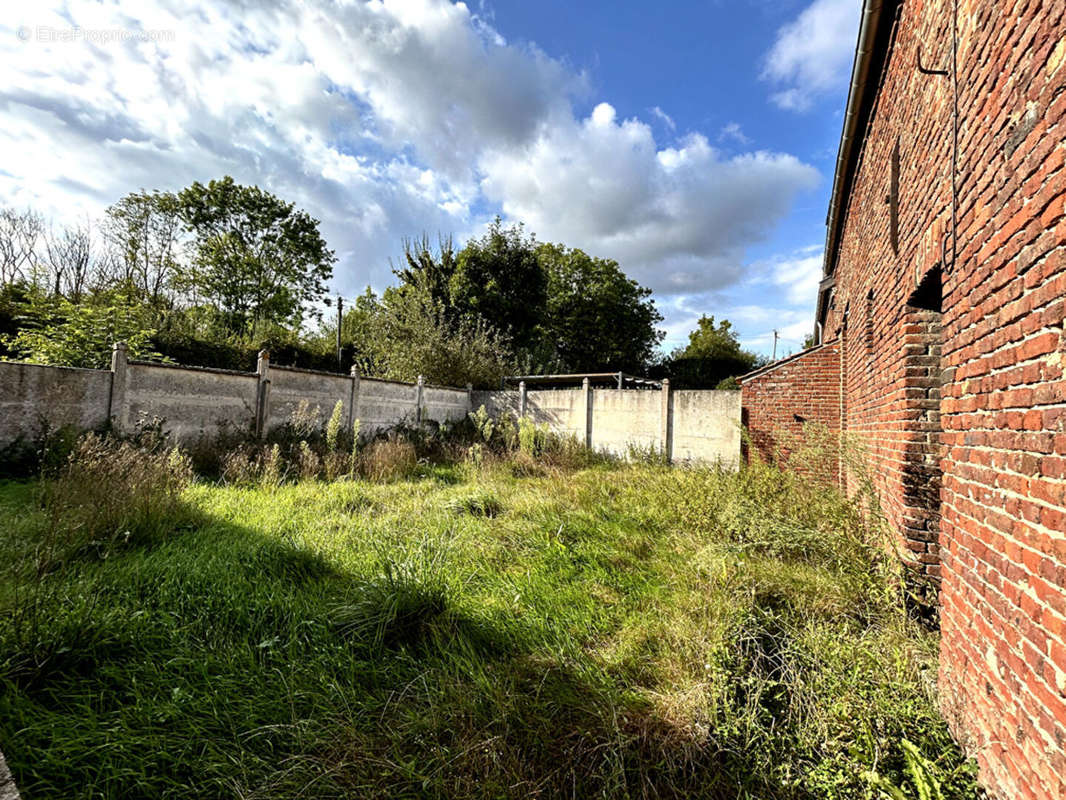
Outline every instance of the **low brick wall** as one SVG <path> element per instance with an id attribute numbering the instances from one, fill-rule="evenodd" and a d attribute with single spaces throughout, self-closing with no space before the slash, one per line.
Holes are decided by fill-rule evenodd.
<path id="1" fill-rule="evenodd" d="M 749 436 L 751 452 L 747 456 L 756 455 L 772 463 L 787 459 L 794 443 L 802 441 L 806 422 L 824 425 L 831 432 L 839 432 L 841 428 L 841 368 L 839 343 L 832 342 L 809 349 L 749 374 L 741 378 L 742 418 Z"/>

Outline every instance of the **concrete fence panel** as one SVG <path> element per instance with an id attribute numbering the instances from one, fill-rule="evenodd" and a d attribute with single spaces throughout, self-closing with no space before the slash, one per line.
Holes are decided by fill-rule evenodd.
<path id="1" fill-rule="evenodd" d="M 657 391 L 604 389 L 592 390 L 592 404 L 591 445 L 593 449 L 619 456 L 626 456 L 632 446 L 643 449 L 661 449 L 660 435 L 661 393 Z"/>
<path id="2" fill-rule="evenodd" d="M 69 368 L 10 362 L 0 362 L 0 447 L 18 440 L 33 441 L 41 432 L 43 427 L 57 428 L 68 425 L 87 430 L 102 428 L 107 424 L 111 389 L 111 373 L 107 371 Z"/>
<path id="3" fill-rule="evenodd" d="M 165 430 L 177 441 L 189 441 L 216 434 L 222 426 L 241 431 L 251 431 L 256 412 L 257 378 L 256 374 L 130 362 L 127 371 L 125 402 L 116 415 L 115 423 L 118 430 L 129 431 L 142 419 L 162 418 Z"/>
<path id="4" fill-rule="evenodd" d="M 494 417 L 504 414 L 510 414 L 515 416 L 519 415 L 519 392 L 511 390 L 485 391 L 480 390 L 472 392 L 471 410 L 476 412 L 480 407 L 484 406 L 488 414 Z"/>
<path id="5" fill-rule="evenodd" d="M 741 451 L 741 395 L 740 391 L 720 390 L 680 390 L 671 393 L 672 439 L 672 457 L 674 461 L 687 462 L 720 463 L 723 467 L 736 468 L 739 463 Z"/>
<path id="6" fill-rule="evenodd" d="M 301 406 L 318 421 L 318 427 L 324 427 L 330 418 L 337 402 L 342 403 L 342 424 L 347 427 L 352 395 L 352 377 L 335 374 L 271 365 L 269 369 L 270 388 L 267 430 L 284 425 L 290 421 Z"/>
<path id="7" fill-rule="evenodd" d="M 423 390 L 423 419 L 438 422 L 458 422 L 465 418 L 470 409 L 471 395 L 467 390 L 463 390 L 439 387 L 425 386 Z"/>
<path id="8" fill-rule="evenodd" d="M 527 392 L 527 414 L 536 424 L 546 423 L 553 432 L 565 436 L 572 436 L 584 442 L 586 431 L 586 421 L 583 394 L 582 390 L 568 390 L 535 390 Z"/>
<path id="9" fill-rule="evenodd" d="M 371 434 L 402 422 L 414 424 L 417 417 L 417 385 L 362 378 L 360 383 L 355 417 L 360 420 L 360 430 L 363 435 Z"/>

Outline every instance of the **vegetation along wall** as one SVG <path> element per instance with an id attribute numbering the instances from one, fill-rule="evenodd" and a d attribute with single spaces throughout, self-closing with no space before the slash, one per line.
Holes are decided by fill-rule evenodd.
<path id="1" fill-rule="evenodd" d="M 1066 379 L 1066 169 L 1066 6 L 1063 2 L 967 0 L 867 1 L 830 211 L 825 267 L 816 314 L 826 347 L 839 350 L 840 426 L 866 452 L 866 469 L 911 561 L 938 595 L 942 641 L 938 685 L 943 709 L 956 737 L 979 762 L 981 779 L 993 797 L 1050 800 L 1066 797 Z M 821 392 L 805 393 L 816 381 L 813 354 L 744 380 L 745 407 L 754 442 L 769 441 L 790 413 L 815 419 L 828 409 Z"/>

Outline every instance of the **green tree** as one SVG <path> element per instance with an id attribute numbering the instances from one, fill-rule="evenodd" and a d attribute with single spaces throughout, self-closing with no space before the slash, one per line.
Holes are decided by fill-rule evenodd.
<path id="1" fill-rule="evenodd" d="M 553 350 L 554 360 L 568 371 L 641 371 L 650 362 L 663 335 L 656 327 L 663 319 L 651 298 L 651 291 L 626 276 L 616 261 L 591 257 L 579 249 L 569 249 L 559 244 L 541 244 L 536 251 L 538 261 L 547 276 L 547 311 L 544 317 L 542 336 L 545 346 Z"/>
<path id="2" fill-rule="evenodd" d="M 456 320 L 449 319 L 442 304 L 434 300 L 423 290 L 388 288 L 376 308 L 369 306 L 357 332 L 363 343 L 356 360 L 367 373 L 396 380 L 412 381 L 421 375 L 429 382 L 442 385 L 461 386 L 470 383 L 479 387 L 497 387 L 502 377 L 512 371 L 511 354 L 501 336 L 482 319 L 467 317 Z"/>
<path id="3" fill-rule="evenodd" d="M 431 246 L 427 236 L 423 235 L 420 239 L 404 240 L 404 265 L 393 271 L 400 281 L 400 288 L 411 287 L 442 307 L 447 315 L 454 318 L 469 310 L 458 307 L 452 293 L 458 266 L 457 260 L 452 241 L 449 237 L 440 237 L 436 251 Z"/>
<path id="4" fill-rule="evenodd" d="M 181 245 L 182 223 L 178 198 L 174 193 L 142 190 L 128 194 L 107 209 L 104 227 L 104 234 L 113 251 L 115 278 L 135 288 L 146 301 L 157 308 L 164 303 L 178 269 Z"/>
<path id="5" fill-rule="evenodd" d="M 498 216 L 483 236 L 467 243 L 457 256 L 455 269 L 450 281 L 450 305 L 460 317 L 469 320 L 478 318 L 508 337 L 516 351 L 528 351 L 535 347 L 545 313 L 547 297 L 547 277 L 536 255 L 535 237 L 525 235 L 523 226 L 519 224 L 505 229 Z"/>
<path id="6" fill-rule="evenodd" d="M 750 356 L 753 364 L 755 356 L 742 350 L 737 336 L 728 320 L 723 320 L 716 325 L 714 315 L 700 317 L 696 329 L 689 333 L 689 344 L 678 354 L 683 358 L 732 359 Z"/>
<path id="7" fill-rule="evenodd" d="M 713 388 L 719 386 L 725 379 L 745 374 L 757 366 L 760 360 L 755 354 L 742 349 L 730 322 L 724 319 L 716 325 L 714 316 L 702 316 L 697 323 L 697 328 L 689 333 L 689 342 L 686 347 L 675 350 L 665 362 L 656 370 L 656 374 L 669 376 L 677 388 Z"/>
<path id="8" fill-rule="evenodd" d="M 254 186 L 242 186 L 228 176 L 205 185 L 196 182 L 178 195 L 181 217 L 194 238 L 191 262 L 181 273 L 181 284 L 196 296 L 212 303 L 219 308 L 227 331 L 240 334 L 253 333 L 262 323 L 298 326 L 307 305 L 323 298 L 336 259 L 318 230 L 319 222 L 305 212 Z"/>

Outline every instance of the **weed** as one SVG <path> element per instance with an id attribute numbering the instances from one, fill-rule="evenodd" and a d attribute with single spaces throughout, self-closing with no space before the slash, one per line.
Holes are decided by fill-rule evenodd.
<path id="1" fill-rule="evenodd" d="M 389 482 L 411 477 L 417 470 L 417 455 L 415 447 L 410 441 L 398 435 L 391 435 L 387 438 L 374 441 L 362 452 L 361 467 L 363 475 L 370 480 L 380 482 Z"/>
<path id="2" fill-rule="evenodd" d="M 500 515 L 503 511 L 503 505 L 494 494 L 483 490 L 455 498 L 447 504 L 447 508 L 454 513 L 470 515 L 475 517 L 494 518 Z"/>
<path id="3" fill-rule="evenodd" d="M 444 562 L 445 552 L 430 540 L 424 538 L 400 559 L 386 553 L 379 554 L 378 574 L 359 588 L 357 598 L 332 610 L 333 624 L 341 635 L 377 650 L 383 647 L 415 646 L 423 641 L 436 621 L 448 608 L 449 590 Z"/>
<path id="4" fill-rule="evenodd" d="M 340 448 L 340 439 L 342 432 L 343 402 L 338 400 L 335 405 L 326 427 L 326 445 L 328 453 L 336 453 Z"/>
<path id="5" fill-rule="evenodd" d="M 104 558 L 116 544 L 145 541 L 169 532 L 189 519 L 180 495 L 191 479 L 192 471 L 186 457 L 178 450 L 145 451 L 128 442 L 120 442 L 93 434 L 82 437 L 57 477 L 43 482 L 41 503 L 47 515 L 48 526 L 37 572 L 42 575 L 55 561 L 77 551 L 91 551 Z"/>

